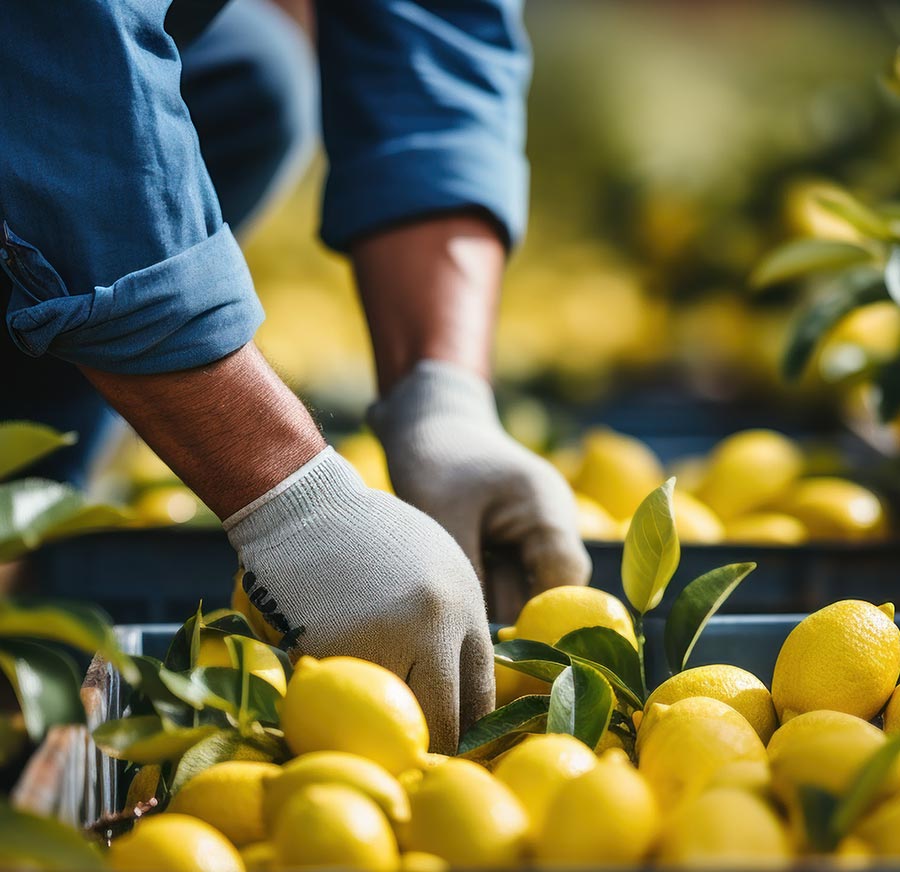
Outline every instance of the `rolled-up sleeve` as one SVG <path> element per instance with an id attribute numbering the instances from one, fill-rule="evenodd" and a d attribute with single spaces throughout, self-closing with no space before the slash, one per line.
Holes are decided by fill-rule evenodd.
<path id="1" fill-rule="evenodd" d="M 322 81 L 323 129 L 329 162 L 322 217 L 322 239 L 336 250 L 345 250 L 354 239 L 387 225 L 435 212 L 471 207 L 486 209 L 495 219 L 512 245 L 523 235 L 527 213 L 528 167 L 525 155 L 525 100 L 530 77 L 530 53 L 522 22 L 522 0 L 446 0 L 437 3 L 408 0 L 323 0 L 318 5 L 319 49 Z"/>
<path id="2" fill-rule="evenodd" d="M 14 341 L 28 355 L 52 354 L 71 362 L 111 372 L 137 374 L 169 371 L 201 365 L 223 357 L 250 341 L 263 316 L 242 254 L 222 216 L 180 88 L 181 57 L 164 24 L 170 0 L 91 0 L 61 4 L 51 0 L 31 0 L 4 9 L 4 26 L 0 30 L 0 97 L 4 113 L 4 131 L 0 149 L 0 265 L 9 291 L 5 322 Z"/>

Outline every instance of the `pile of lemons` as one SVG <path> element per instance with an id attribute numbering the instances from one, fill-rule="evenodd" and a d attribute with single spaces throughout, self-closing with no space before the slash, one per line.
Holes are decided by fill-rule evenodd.
<path id="1" fill-rule="evenodd" d="M 741 431 L 720 441 L 707 456 L 691 457 L 678 462 L 667 472 L 648 446 L 637 440 L 605 428 L 587 432 L 578 448 L 551 456 L 577 492 L 582 537 L 597 540 L 616 540 L 625 537 L 633 513 L 647 493 L 660 485 L 670 473 L 679 479 L 674 498 L 676 524 L 681 542 L 699 544 L 738 542 L 744 544 L 795 545 L 808 541 L 871 541 L 883 538 L 889 530 L 885 509 L 877 494 L 860 485 L 836 476 L 805 476 L 806 461 L 798 443 L 775 431 L 760 429 Z"/>
<path id="2" fill-rule="evenodd" d="M 431 872 L 452 868 L 586 867 L 647 864 L 725 866 L 787 865 L 820 849 L 810 843 L 801 792 L 810 787 L 841 799 L 892 733 L 900 732 L 900 633 L 893 620 L 893 607 L 846 599 L 808 616 L 788 635 L 776 662 L 771 691 L 751 673 L 731 665 L 700 666 L 676 674 L 654 690 L 641 711 L 622 708 L 637 727 L 633 750 L 607 733 L 595 749 L 565 734 L 533 734 L 487 764 L 428 753 L 429 734 L 421 708 L 403 680 L 378 665 L 348 657 L 300 658 L 285 692 L 280 716 L 286 743 L 295 757 L 283 765 L 241 759 L 216 764 L 197 774 L 176 793 L 164 812 L 148 815 L 110 846 L 109 861 L 114 870 L 271 870 L 324 867 Z M 606 625 L 636 644 L 625 606 L 607 593 L 584 588 L 558 588 L 531 599 L 507 636 L 553 639 L 580 625 Z M 878 790 L 834 849 L 838 855 L 858 861 L 900 857 L 900 763 L 891 762 Z"/>

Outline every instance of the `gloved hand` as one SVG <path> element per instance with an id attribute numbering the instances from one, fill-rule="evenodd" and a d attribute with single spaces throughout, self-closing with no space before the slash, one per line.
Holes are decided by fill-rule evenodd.
<path id="1" fill-rule="evenodd" d="M 481 588 L 469 562 L 448 533 L 426 515 L 387 493 L 367 488 L 352 467 L 328 447 L 290 477 L 223 523 L 245 569 L 243 584 L 252 603 L 275 629 L 287 635 L 282 643 L 295 654 L 356 656 L 382 664 L 407 681 L 421 703 L 431 731 L 432 750 L 455 754 L 460 731 L 494 707 L 493 654 Z"/>
<path id="2" fill-rule="evenodd" d="M 516 442 L 502 429 L 490 384 L 465 369 L 443 361 L 427 360 L 422 361 L 381 400 L 369 408 L 368 421 L 385 448 L 392 483 L 398 496 L 427 513 L 452 534 L 483 577 L 482 548 L 485 543 L 505 543 L 518 545 L 522 562 L 538 591 L 562 584 L 586 584 L 590 575 L 590 560 L 578 534 L 574 497 L 567 483 L 551 465 Z"/>

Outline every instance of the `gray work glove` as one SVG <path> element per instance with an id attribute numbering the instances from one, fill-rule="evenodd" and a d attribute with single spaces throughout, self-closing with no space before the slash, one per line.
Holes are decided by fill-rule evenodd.
<path id="1" fill-rule="evenodd" d="M 459 732 L 494 707 L 493 656 L 482 591 L 470 563 L 448 533 L 426 515 L 389 494 L 366 487 L 352 466 L 328 447 L 290 477 L 223 523 L 245 571 L 242 582 L 251 602 L 274 629 L 286 635 L 282 644 L 295 654 L 356 656 L 381 664 L 406 680 L 422 705 L 431 733 L 432 749 L 444 753 L 456 752 Z"/>
<path id="2" fill-rule="evenodd" d="M 385 448 L 391 479 L 397 495 L 431 516 L 453 535 L 483 578 L 482 549 L 486 543 L 518 545 L 521 561 L 535 588 L 541 590 L 555 586 L 587 583 L 590 575 L 590 560 L 577 532 L 576 507 L 570 487 L 552 465 L 523 447 L 505 432 L 498 417 L 492 389 L 486 381 L 454 364 L 433 360 L 422 361 L 381 400 L 369 408 L 368 421 Z"/>

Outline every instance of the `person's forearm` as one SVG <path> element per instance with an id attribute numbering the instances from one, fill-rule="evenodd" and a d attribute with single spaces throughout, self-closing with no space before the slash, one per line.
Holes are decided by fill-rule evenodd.
<path id="1" fill-rule="evenodd" d="M 223 520 L 278 484 L 325 447 L 322 437 L 305 407 L 273 371 L 252 342 L 236 352 L 208 366 L 183 371 L 152 375 L 117 375 L 82 367 L 85 376 L 196 494 Z"/>
<path id="2" fill-rule="evenodd" d="M 372 339 L 380 391 L 383 395 L 422 359 L 433 359 L 453 362 L 486 378 L 490 377 L 493 340 L 499 294 L 506 253 L 496 229 L 487 219 L 467 214 L 448 214 L 389 229 L 361 239 L 350 248 L 358 287 L 366 313 Z"/>

